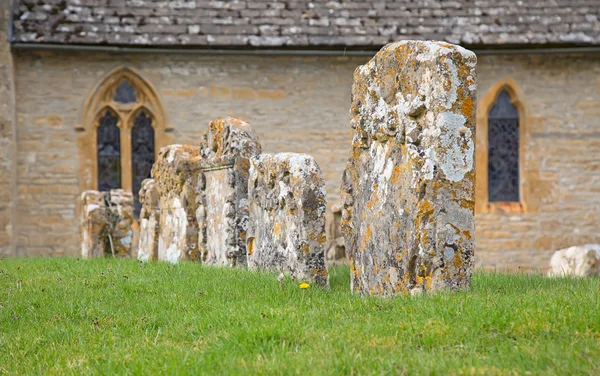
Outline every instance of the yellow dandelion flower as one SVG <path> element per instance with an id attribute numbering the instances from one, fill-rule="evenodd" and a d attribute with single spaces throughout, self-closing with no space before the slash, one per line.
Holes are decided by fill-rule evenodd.
<path id="1" fill-rule="evenodd" d="M 306 289 L 310 287 L 309 283 L 303 282 L 299 284 L 300 289 Z"/>

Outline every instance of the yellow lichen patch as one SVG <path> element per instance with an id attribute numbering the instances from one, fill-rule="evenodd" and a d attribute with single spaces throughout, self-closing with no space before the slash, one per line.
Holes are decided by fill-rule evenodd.
<path id="1" fill-rule="evenodd" d="M 320 233 L 317 239 L 318 244 L 322 245 L 326 243 L 326 235 L 324 233 Z"/>
<path id="2" fill-rule="evenodd" d="M 463 261 L 460 256 L 460 252 L 455 252 L 454 258 L 454 262 L 453 263 L 456 268 L 460 268 L 462 266 L 463 262 Z"/>
<path id="3" fill-rule="evenodd" d="M 306 254 L 310 253 L 310 249 L 308 245 L 305 243 L 303 243 L 300 248 L 301 252 L 302 252 Z"/>
<path id="4" fill-rule="evenodd" d="M 466 97 L 463 101 L 461 107 L 461 111 L 465 118 L 467 119 L 471 117 L 473 113 L 474 107 L 473 101 L 470 97 Z"/>
<path id="5" fill-rule="evenodd" d="M 372 233 L 370 225 L 367 225 L 367 229 L 366 227 L 365 233 L 362 238 L 360 250 L 362 251 L 366 250 L 367 244 L 369 241 L 372 235 Z"/>
<path id="6" fill-rule="evenodd" d="M 398 184 L 400 181 L 402 173 L 402 167 L 398 165 L 394 167 L 392 175 L 390 181 L 394 184 Z"/>
<path id="7" fill-rule="evenodd" d="M 247 254 L 249 255 L 253 255 L 254 251 L 254 239 L 252 239 L 248 242 L 247 247 Z"/>
<path id="8" fill-rule="evenodd" d="M 327 269 L 323 269 L 321 272 L 321 275 L 324 276 L 324 277 L 328 275 L 328 273 Z"/>
<path id="9" fill-rule="evenodd" d="M 277 236 L 281 234 L 282 228 L 282 226 L 280 222 L 275 222 L 273 228 L 273 234 Z"/>
<path id="10" fill-rule="evenodd" d="M 397 262 L 401 262 L 403 258 L 403 254 L 399 252 L 395 254 L 395 259 Z"/>

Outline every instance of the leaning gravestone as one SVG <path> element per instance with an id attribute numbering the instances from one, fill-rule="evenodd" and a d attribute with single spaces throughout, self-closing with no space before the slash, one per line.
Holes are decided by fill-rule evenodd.
<path id="1" fill-rule="evenodd" d="M 248 187 L 249 159 L 261 153 L 261 146 L 254 130 L 245 120 L 234 118 L 222 118 L 211 122 L 202 144 L 201 157 L 196 167 L 201 171 L 198 186 L 198 207 L 196 214 L 199 230 L 199 237 L 198 241 L 203 263 L 214 265 L 246 266 L 246 247 L 245 243 L 248 218 Z"/>
<path id="2" fill-rule="evenodd" d="M 475 72 L 476 54 L 458 46 L 439 42 L 405 41 L 387 45 L 366 64 L 355 69 L 352 93 L 351 122 L 353 136 L 350 157 L 343 175 L 342 190 L 343 209 L 342 226 L 351 269 L 351 288 L 359 293 L 386 296 L 398 293 L 416 293 L 429 290 L 468 288 L 473 270 L 474 256 L 474 194 L 475 182 L 474 153 L 476 86 Z"/>
<path id="3" fill-rule="evenodd" d="M 142 206 L 140 214 L 140 230 L 138 250 L 138 260 L 143 261 L 158 260 L 158 246 L 159 224 L 160 215 L 159 204 L 159 196 L 154 179 L 146 179 L 142 182 L 139 194 L 139 199 Z"/>
<path id="4" fill-rule="evenodd" d="M 303 154 L 282 153 L 280 154 L 262 154 L 251 159 L 249 186 L 249 221 L 247 240 L 248 267 L 252 269 L 273 270 L 282 272 L 304 282 L 312 282 L 322 286 L 328 286 L 328 274 L 325 263 L 325 252 L 324 247 L 326 240 L 325 230 L 326 196 L 324 180 L 318 165 L 311 156 Z"/>
<path id="5" fill-rule="evenodd" d="M 120 256 L 130 256 L 132 247 L 133 235 L 133 198 L 132 194 L 121 189 L 117 189 L 106 192 L 101 192 L 92 190 L 83 192 L 80 198 L 81 209 L 80 218 L 80 230 L 82 237 L 82 258 L 103 257 L 107 255 Z"/>
<path id="6" fill-rule="evenodd" d="M 152 178 L 154 179 L 159 196 L 159 207 L 160 211 L 158 245 L 158 259 L 176 263 L 181 260 L 200 260 L 198 246 L 198 226 L 196 218 L 197 200 L 197 188 L 200 172 L 196 167 L 200 154 L 200 147 L 185 145 L 169 145 L 161 149 L 152 170 Z"/>

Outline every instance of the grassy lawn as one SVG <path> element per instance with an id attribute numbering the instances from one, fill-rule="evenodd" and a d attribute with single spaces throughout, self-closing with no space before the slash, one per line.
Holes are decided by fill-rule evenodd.
<path id="1" fill-rule="evenodd" d="M 497 374 L 600 374 L 600 279 L 551 279 L 535 276 L 476 273 L 471 293 L 450 293 L 389 299 L 361 298 L 349 292 L 349 268 L 342 267 L 331 270 L 331 292 L 312 287 L 303 290 L 290 280 L 285 281 L 285 296 L 273 274 L 203 267 L 189 262 L 174 266 L 164 263 L 140 264 L 132 260 L 97 259 L 91 260 L 29 258 L 0 260 L 0 374 L 235 374 L 474 374 L 490 375 Z"/>

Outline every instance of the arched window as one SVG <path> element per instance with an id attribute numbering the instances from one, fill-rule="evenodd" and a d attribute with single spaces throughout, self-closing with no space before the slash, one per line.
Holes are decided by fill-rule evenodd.
<path id="1" fill-rule="evenodd" d="M 81 190 L 97 189 L 102 191 L 119 188 L 131 191 L 135 198 L 135 213 L 137 217 L 141 208 L 138 197 L 141 182 L 149 176 L 159 148 L 172 142 L 167 132 L 172 130 L 166 126 L 163 108 L 153 87 L 138 74 L 128 68 L 122 67 L 110 73 L 99 82 L 86 101 L 81 123 L 77 128 L 79 133 L 78 140 L 80 163 L 80 184 Z"/>
<path id="2" fill-rule="evenodd" d="M 513 105 L 509 93 L 503 89 L 498 96 L 488 115 L 488 202 L 520 202 L 519 167 L 519 114 L 517 108 Z"/>
<path id="3" fill-rule="evenodd" d="M 522 165 L 528 136 L 529 111 L 524 101 L 522 92 L 515 82 L 508 77 L 499 81 L 486 92 L 479 102 L 477 110 L 476 155 L 476 212 L 526 212 L 531 196 L 529 182 L 522 178 L 526 166 Z"/>

